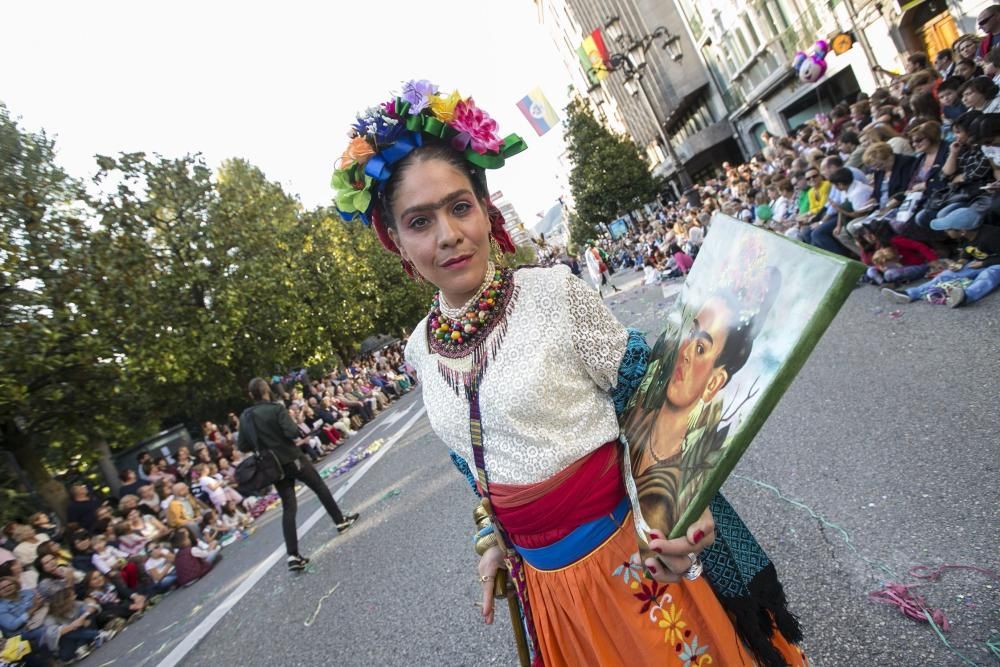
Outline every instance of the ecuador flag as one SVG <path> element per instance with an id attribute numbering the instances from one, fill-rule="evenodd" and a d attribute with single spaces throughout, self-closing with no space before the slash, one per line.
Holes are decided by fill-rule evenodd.
<path id="1" fill-rule="evenodd" d="M 543 135 L 559 122 L 559 118 L 556 113 L 539 87 L 535 87 L 523 98 L 516 104 L 539 136 Z"/>

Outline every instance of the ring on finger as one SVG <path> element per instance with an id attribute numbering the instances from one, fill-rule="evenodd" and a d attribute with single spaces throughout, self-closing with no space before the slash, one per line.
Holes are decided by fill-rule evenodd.
<path id="1" fill-rule="evenodd" d="M 480 583 L 485 583 L 494 579 L 495 577 L 491 575 L 481 575 L 479 578 Z"/>
<path id="2" fill-rule="evenodd" d="M 689 581 L 693 581 L 699 578 L 703 572 L 703 566 L 696 554 L 692 552 L 687 555 L 691 563 L 688 569 L 684 572 L 682 576 Z"/>

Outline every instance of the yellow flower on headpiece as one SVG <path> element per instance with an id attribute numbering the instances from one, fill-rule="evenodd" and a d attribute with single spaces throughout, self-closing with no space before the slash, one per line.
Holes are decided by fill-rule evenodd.
<path id="1" fill-rule="evenodd" d="M 345 169 L 353 163 L 364 165 L 371 156 L 374 155 L 374 150 L 366 139 L 360 136 L 355 136 L 350 142 L 347 148 L 341 157 L 340 162 L 340 168 Z"/>
<path id="2" fill-rule="evenodd" d="M 461 98 L 458 91 L 454 91 L 446 97 L 439 94 L 432 95 L 429 103 L 429 107 L 434 117 L 446 124 L 452 120 L 455 108 Z"/>

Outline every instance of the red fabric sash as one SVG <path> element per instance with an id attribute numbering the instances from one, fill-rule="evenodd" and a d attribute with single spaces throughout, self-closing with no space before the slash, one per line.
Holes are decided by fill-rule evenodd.
<path id="1" fill-rule="evenodd" d="M 538 548 L 552 544 L 583 524 L 610 513 L 626 493 L 619 469 L 619 449 L 617 440 L 607 443 L 548 479 L 532 485 L 517 485 L 490 483 L 490 498 L 497 517 L 512 540 L 521 547 Z"/>

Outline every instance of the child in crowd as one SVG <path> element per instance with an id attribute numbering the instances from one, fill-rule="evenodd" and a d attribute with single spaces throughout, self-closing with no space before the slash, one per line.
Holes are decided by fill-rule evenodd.
<path id="1" fill-rule="evenodd" d="M 869 266 L 865 277 L 877 286 L 887 283 L 904 283 L 913 281 L 925 276 L 928 272 L 931 264 L 937 260 L 937 256 L 933 249 L 923 243 L 895 233 L 890 224 L 884 220 L 876 220 L 861 227 L 859 231 L 858 242 L 862 262 Z"/>

